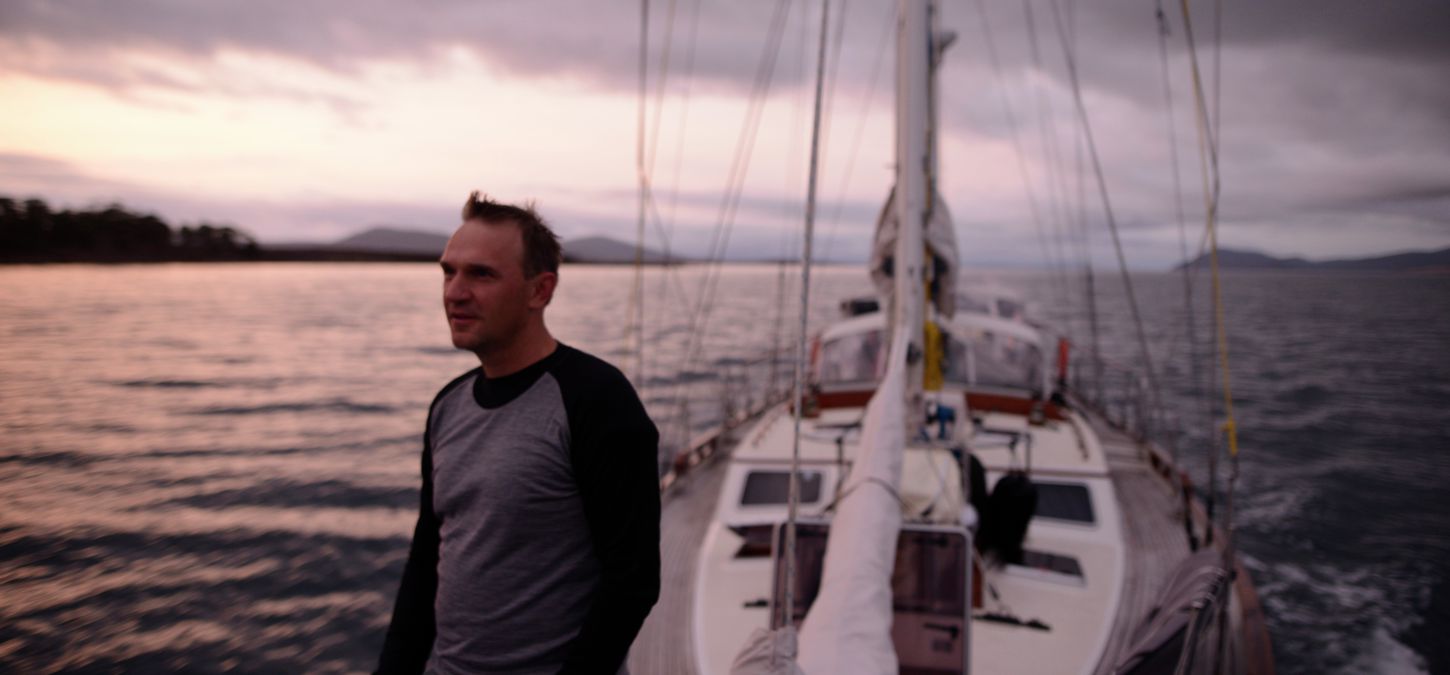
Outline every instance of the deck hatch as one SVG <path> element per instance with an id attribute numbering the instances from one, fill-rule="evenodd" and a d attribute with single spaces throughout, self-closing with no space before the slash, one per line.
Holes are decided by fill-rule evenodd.
<path id="1" fill-rule="evenodd" d="M 740 502 L 741 506 L 779 505 L 788 503 L 790 471 L 770 471 L 758 470 L 748 473 Z M 819 501 L 821 494 L 822 473 L 818 471 L 801 471 L 799 485 L 801 503 L 813 503 Z"/>
<path id="2" fill-rule="evenodd" d="M 1034 481 L 1038 491 L 1038 500 L 1035 516 L 1040 517 L 1090 524 L 1095 524 L 1095 516 L 1089 491 L 1085 485 L 1078 483 L 1061 483 Z"/>

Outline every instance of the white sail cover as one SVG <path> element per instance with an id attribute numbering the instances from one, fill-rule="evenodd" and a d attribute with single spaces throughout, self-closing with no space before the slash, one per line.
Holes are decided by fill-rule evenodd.
<path id="1" fill-rule="evenodd" d="M 825 556 L 820 590 L 801 627 L 799 664 L 806 674 L 816 675 L 840 673 L 893 674 L 899 671 L 891 635 L 893 609 L 891 581 L 901 521 L 898 492 L 906 434 L 904 410 L 908 340 L 898 340 L 893 343 L 887 371 L 867 408 L 858 453 L 832 522 Z"/>
<path id="2" fill-rule="evenodd" d="M 731 675 L 804 675 L 796 662 L 797 638 L 795 626 L 784 626 L 774 630 L 759 628 L 755 629 L 733 661 L 730 671 Z"/>
<path id="3" fill-rule="evenodd" d="M 932 300 L 940 316 L 951 317 L 955 310 L 954 290 L 957 284 L 958 263 L 956 239 L 951 214 L 938 191 L 933 196 L 932 216 L 923 237 L 931 254 L 929 265 L 935 269 L 936 289 Z M 870 274 L 888 316 L 892 316 L 890 306 L 895 294 L 894 281 L 894 264 L 888 265 L 895 257 L 899 227 L 895 188 L 893 188 L 879 217 L 870 259 Z"/>

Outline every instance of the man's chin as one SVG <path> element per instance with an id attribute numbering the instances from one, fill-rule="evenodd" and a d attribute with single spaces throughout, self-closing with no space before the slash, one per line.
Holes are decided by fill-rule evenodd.
<path id="1" fill-rule="evenodd" d="M 453 346 L 457 349 L 466 351 L 477 352 L 481 346 L 483 341 L 473 336 L 455 334 L 451 336 Z"/>

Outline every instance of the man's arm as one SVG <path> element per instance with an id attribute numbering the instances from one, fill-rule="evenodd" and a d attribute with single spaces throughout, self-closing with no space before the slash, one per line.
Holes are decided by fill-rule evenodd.
<path id="1" fill-rule="evenodd" d="M 435 634 L 434 602 L 436 593 L 439 538 L 439 523 L 433 511 L 432 492 L 431 444 L 426 433 L 422 461 L 422 484 L 419 513 L 410 551 L 397 596 L 390 626 L 387 632 L 377 671 L 379 675 L 422 673 L 430 654 Z"/>
<path id="2" fill-rule="evenodd" d="M 588 524 L 601 567 L 601 580 L 592 605 L 572 646 L 562 673 L 615 673 L 626 658 L 630 646 L 659 595 L 660 577 L 659 532 L 660 509 L 657 455 L 658 433 L 628 383 L 620 376 L 621 392 L 612 387 L 596 392 L 586 422 L 593 428 L 580 428 L 571 439 L 571 454 Z"/>

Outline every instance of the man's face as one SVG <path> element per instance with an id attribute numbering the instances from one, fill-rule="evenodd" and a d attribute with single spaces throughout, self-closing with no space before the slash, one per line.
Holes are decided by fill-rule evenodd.
<path id="1" fill-rule="evenodd" d="M 483 355 L 511 345 L 524 330 L 533 313 L 542 311 L 551 297 L 555 275 L 549 272 L 540 273 L 532 279 L 526 279 L 523 270 L 523 243 L 519 227 L 512 223 L 486 223 L 476 220 L 463 223 L 450 239 L 440 260 L 444 276 L 443 302 L 454 346 Z"/>

